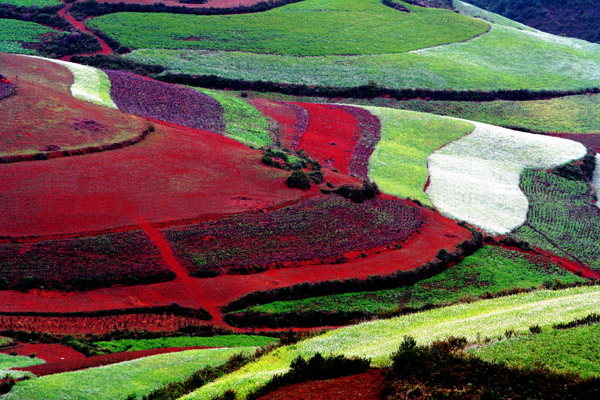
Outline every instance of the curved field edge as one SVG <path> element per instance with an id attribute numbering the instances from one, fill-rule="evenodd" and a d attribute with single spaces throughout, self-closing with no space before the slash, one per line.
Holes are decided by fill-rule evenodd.
<path id="1" fill-rule="evenodd" d="M 107 107 L 117 109 L 117 107 L 111 98 L 110 93 L 111 84 L 107 74 L 96 68 L 73 63 L 65 61 L 32 56 L 29 57 L 39 58 L 65 66 L 70 70 L 74 78 L 74 82 L 70 89 L 73 97 L 96 104 Z"/>
<path id="2" fill-rule="evenodd" d="M 0 18 L 0 52 L 19 54 L 36 54 L 36 51 L 26 46 L 35 44 L 40 42 L 42 35 L 48 34 L 54 32 L 51 28 L 45 26 L 34 22 L 24 21 L 13 19 Z"/>
<path id="3" fill-rule="evenodd" d="M 412 285 L 386 290 L 339 294 L 292 301 L 279 301 L 250 307 L 239 312 L 250 311 L 262 313 L 299 313 L 315 311 L 336 312 L 361 311 L 372 313 L 392 312 L 403 307 L 421 308 L 428 304 L 440 304 L 458 301 L 465 296 L 474 298 L 489 293 L 495 293 L 514 288 L 534 288 L 555 278 L 565 283 L 582 282 L 586 280 L 561 268 L 550 259 L 494 246 L 484 246 L 455 265 L 437 275 Z"/>
<path id="4" fill-rule="evenodd" d="M 205 367 L 222 365 L 232 355 L 240 353 L 249 353 L 253 351 L 253 347 L 246 348 L 195 350 L 152 356 L 107 366 L 46 376 L 17 383 L 13 389 L 2 399 L 55 400 L 53 399 L 120 400 L 132 394 L 139 397 L 146 395 L 168 383 L 185 379 L 196 371 Z"/>
<path id="5" fill-rule="evenodd" d="M 257 347 L 264 346 L 277 341 L 277 339 L 265 336 L 241 335 L 218 335 L 220 336 L 202 337 L 190 336 L 164 337 L 148 339 L 125 339 L 95 342 L 94 344 L 103 350 L 107 350 L 112 353 L 160 348 L 175 347 L 203 346 L 208 347 Z"/>
<path id="6" fill-rule="evenodd" d="M 486 22 L 441 9 L 421 7 L 399 2 L 411 12 L 401 12 L 385 5 L 379 0 L 305 0 L 260 13 L 219 16 L 201 16 L 154 13 L 115 13 L 87 20 L 88 26 L 101 31 L 125 46 L 133 48 L 157 48 L 240 51 L 299 56 L 378 54 L 403 52 L 467 40 L 488 30 L 489 26 Z M 343 41 L 339 35 L 341 30 L 344 36 Z M 352 25 L 346 24 L 347 20 L 352 20 Z"/>
<path id="7" fill-rule="evenodd" d="M 376 182 L 379 187 L 383 192 L 400 197 L 415 199 L 426 205 L 432 205 L 424 190 L 428 180 L 427 157 L 437 149 L 471 132 L 475 127 L 472 123 L 430 114 L 378 107 L 360 106 L 379 118 L 381 125 L 381 136 L 369 161 L 369 178 Z"/>
<path id="8" fill-rule="evenodd" d="M 470 122 L 477 127 L 471 134 L 447 145 L 429 156 L 427 160 L 430 177 L 430 184 L 425 192 L 434 205 L 444 216 L 457 220 L 463 220 L 491 233 L 502 234 L 509 232 L 525 223 L 529 206 L 527 198 L 519 186 L 521 174 L 528 168 L 550 169 L 585 156 L 587 150 L 582 144 L 569 140 L 520 132 L 477 122 Z"/>
<path id="9" fill-rule="evenodd" d="M 597 339 L 600 334 L 600 325 L 596 324 L 588 326 L 542 332 L 541 334 L 520 336 L 472 349 L 471 352 L 484 360 L 495 363 L 501 363 L 512 367 L 523 368 L 535 368 L 540 366 L 561 372 L 570 372 L 575 373 L 585 378 L 595 376 L 600 376 L 600 361 L 597 349 Z"/>
<path id="10" fill-rule="evenodd" d="M 348 56 L 327 56 L 301 57 L 260 54 L 238 51 L 211 51 L 148 49 L 138 49 L 124 57 L 145 64 L 160 64 L 169 68 L 163 75 L 176 74 L 199 75 L 253 82 L 266 82 L 340 88 L 355 87 L 374 83 L 380 87 L 395 89 L 413 88 L 443 90 L 472 90 L 479 91 L 512 90 L 578 90 L 596 87 L 600 73 L 600 45 L 538 32 L 529 32 L 494 24 L 488 33 L 463 43 L 457 43 L 406 53 Z"/>
<path id="11" fill-rule="evenodd" d="M 214 396 L 223 394 L 226 389 L 233 389 L 243 398 L 269 380 L 273 375 L 287 371 L 292 360 L 299 355 L 307 357 L 319 352 L 325 354 L 342 354 L 349 357 L 368 357 L 376 367 L 390 366 L 390 355 L 397 350 L 405 335 L 413 336 L 419 344 L 427 344 L 451 335 L 456 336 L 463 336 L 470 340 L 501 335 L 507 330 L 524 331 L 531 325 L 538 324 L 543 327 L 585 316 L 596 310 L 600 304 L 600 287 L 581 287 L 557 291 L 541 291 L 453 306 L 385 320 L 374 321 L 339 329 L 321 336 L 278 349 L 271 353 L 233 373 L 215 381 L 184 397 L 181 399 L 210 399 Z"/>

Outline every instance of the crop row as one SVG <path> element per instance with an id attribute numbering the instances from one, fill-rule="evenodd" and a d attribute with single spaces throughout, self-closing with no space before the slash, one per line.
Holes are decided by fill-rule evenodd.
<path id="1" fill-rule="evenodd" d="M 365 251 L 398 245 L 416 230 L 421 224 L 421 211 L 400 201 L 378 199 L 358 204 L 333 195 L 327 196 L 322 195 L 285 208 L 264 214 L 245 214 L 189 226 L 172 228 L 165 231 L 166 236 L 179 257 L 194 276 L 210 276 L 222 273 L 252 273 L 272 267 L 292 266 L 301 263 L 335 263 L 366 255 Z"/>
<path id="2" fill-rule="evenodd" d="M 527 170 L 524 174 L 521 181 L 521 188 L 527 196 L 530 206 L 527 216 L 527 224 L 514 232 L 514 236 L 518 239 L 527 241 L 533 245 L 584 265 L 596 270 L 600 269 L 600 210 L 592 201 L 590 194 L 590 188 L 585 181 L 570 180 L 551 172 Z"/>
<path id="3" fill-rule="evenodd" d="M 106 70 L 111 82 L 111 95 L 120 110 L 130 113 L 169 122 L 175 123 L 193 128 L 222 133 L 225 129 L 222 106 L 213 98 L 193 89 L 168 84 L 139 76 L 130 73 Z"/>
<path id="4" fill-rule="evenodd" d="M 279 145 L 284 149 L 297 150 L 300 139 L 308 127 L 309 117 L 307 110 L 295 104 L 283 102 L 276 102 L 263 99 L 253 99 L 252 104 L 263 114 L 274 120 L 277 124 L 277 128 L 276 132 Z"/>
<path id="5" fill-rule="evenodd" d="M 0 82 L 0 100 L 9 96 L 16 94 L 16 86 L 12 84 Z"/>
<path id="6" fill-rule="evenodd" d="M 19 21 L 12 19 L 1 19 L 0 15 L 0 51 L 12 53 L 35 54 L 35 50 L 23 47 L 23 44 L 28 44 L 39 43 L 42 35 L 53 32 L 53 30 L 49 28 L 34 22 Z"/>
<path id="7" fill-rule="evenodd" d="M 582 158 L 586 153 L 585 147 L 579 143 L 568 140 L 514 131 L 477 122 L 472 122 L 476 127 L 472 133 L 438 150 L 427 158 L 430 182 L 426 192 L 434 206 L 444 215 L 453 219 L 464 220 L 489 232 L 499 234 L 507 233 L 523 224 L 527 220 L 528 200 L 519 187 L 521 173 L 527 168 L 553 168 L 572 160 Z"/>
<path id="8" fill-rule="evenodd" d="M 0 288 L 25 290 L 42 286 L 47 289 L 68 289 L 87 290 L 95 288 L 112 286 L 116 284 L 133 284 L 157 282 L 173 279 L 175 275 L 164 264 L 160 254 L 149 239 L 140 232 L 132 232 L 71 239 L 41 241 L 33 243 L 8 243 L 0 244 Z"/>

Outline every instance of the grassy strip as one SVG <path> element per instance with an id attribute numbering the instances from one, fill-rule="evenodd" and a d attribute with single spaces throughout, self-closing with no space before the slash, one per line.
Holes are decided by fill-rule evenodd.
<path id="1" fill-rule="evenodd" d="M 225 129 L 226 135 L 234 139 L 252 147 L 258 147 L 267 146 L 271 143 L 272 139 L 269 133 L 270 121 L 255 108 L 243 99 L 237 97 L 222 91 L 217 91 L 206 89 L 197 89 L 205 94 L 210 96 L 217 100 L 223 108 L 223 118 L 225 122 Z"/>
<path id="2" fill-rule="evenodd" d="M 540 334 L 519 336 L 474 349 L 470 352 L 487 361 L 503 364 L 514 367 L 529 368 L 542 366 L 560 372 L 570 372 L 575 373 L 583 377 L 600 376 L 600 355 L 597 350 L 597 339 L 600 334 L 600 325 L 596 324 L 568 329 L 547 331 Z"/>
<path id="3" fill-rule="evenodd" d="M 428 179 L 427 157 L 437 149 L 467 134 L 473 130 L 474 126 L 469 123 L 427 114 L 375 107 L 363 107 L 379 118 L 381 122 L 381 137 L 369 161 L 369 178 L 376 182 L 382 191 L 400 197 L 415 199 L 426 205 L 431 205 L 430 201 L 423 191 Z"/>
<path id="4" fill-rule="evenodd" d="M 44 364 L 45 362 L 44 360 L 33 357 L 20 356 L 16 356 L 4 354 L 0 353 L 0 370 L 4 370 L 14 368 L 19 368 L 31 366 L 35 365 Z"/>
<path id="5" fill-rule="evenodd" d="M 267 345 L 278 341 L 273 338 L 263 336 L 243 335 L 225 335 L 223 336 L 201 337 L 180 336 L 182 337 L 165 337 L 150 339 L 125 339 L 113 341 L 105 341 L 95 342 L 94 345 L 98 346 L 102 351 L 107 350 L 112 353 L 127 351 L 131 351 L 160 348 L 173 347 L 203 346 L 212 347 L 258 347 Z"/>
<path id="6" fill-rule="evenodd" d="M 6 395 L 6 399 L 42 399 L 46 400 L 59 399 L 85 399 L 120 400 L 134 393 L 138 396 L 146 395 L 168 383 L 184 379 L 202 367 L 217 366 L 226 362 L 229 357 L 240 352 L 247 353 L 253 352 L 253 348 L 194 350 L 153 356 L 107 366 L 47 376 L 28 381 L 17 383 L 10 393 Z"/>
<path id="7" fill-rule="evenodd" d="M 23 47 L 23 43 L 39 43 L 42 35 L 54 32 L 53 30 L 49 28 L 34 22 L 29 22 L 10 19 L 0 19 L 0 51 L 8 53 L 27 54 L 36 54 L 35 50 Z"/>
<path id="8" fill-rule="evenodd" d="M 0 0 L 0 4 L 4 4 L 13 5 L 19 7 L 37 7 L 41 8 L 44 7 L 48 7 L 59 6 L 63 4 L 60 0 Z"/>
<path id="9" fill-rule="evenodd" d="M 213 396 L 222 394 L 228 389 L 236 390 L 242 398 L 264 384 L 272 375 L 287 371 L 292 360 L 299 355 L 307 357 L 319 352 L 323 354 L 342 354 L 348 357 L 367 357 L 377 366 L 385 366 L 390 364 L 390 356 L 398 347 L 404 334 L 412 336 L 422 345 L 452 335 L 465 337 L 469 340 L 485 337 L 494 337 L 502 334 L 509 329 L 521 332 L 536 323 L 543 327 L 584 316 L 597 309 L 600 304 L 600 287 L 592 286 L 556 291 L 541 291 L 453 306 L 400 317 L 392 319 L 375 321 L 339 329 L 318 337 L 300 342 L 294 345 L 281 348 L 244 367 L 238 371 L 203 387 L 183 399 L 209 399 Z"/>
<path id="10" fill-rule="evenodd" d="M 241 51 L 287 55 L 376 54 L 402 52 L 466 40 L 487 31 L 490 27 L 484 22 L 446 10 L 418 7 L 406 4 L 411 13 L 398 12 L 383 5 L 380 0 L 307 0 L 261 13 L 223 16 L 198 16 L 171 14 L 116 13 L 87 20 L 89 26 L 102 31 L 126 46 L 136 48 L 199 49 Z M 354 21 L 350 27 L 346 20 Z"/>
<path id="11" fill-rule="evenodd" d="M 301 313 L 315 311 L 338 312 L 364 311 L 374 314 L 385 312 L 393 312 L 405 307 L 420 308 L 428 305 L 450 303 L 463 299 L 478 297 L 488 293 L 497 293 L 514 288 L 534 288 L 546 282 L 556 279 L 564 283 L 584 282 L 584 279 L 562 269 L 548 259 L 526 255 L 520 252 L 493 246 L 484 246 L 473 254 L 463 259 L 460 263 L 437 275 L 412 285 L 388 290 L 351 293 L 310 298 L 296 301 L 280 301 L 251 307 L 246 310 L 262 313 Z"/>

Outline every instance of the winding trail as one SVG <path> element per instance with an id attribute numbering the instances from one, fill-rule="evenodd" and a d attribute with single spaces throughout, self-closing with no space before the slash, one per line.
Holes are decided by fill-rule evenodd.
<path id="1" fill-rule="evenodd" d="M 113 50 L 108 44 L 108 43 L 86 28 L 84 23 L 75 19 L 69 12 L 69 11 L 73 4 L 69 4 L 64 0 L 62 2 L 66 5 L 57 13 L 64 18 L 76 29 L 89 34 L 95 37 L 99 42 L 101 46 L 101 50 L 90 54 L 81 54 L 79 55 L 89 56 L 98 54 L 103 55 L 109 55 L 114 54 Z M 67 56 L 62 58 L 64 60 L 70 60 L 71 56 Z"/>

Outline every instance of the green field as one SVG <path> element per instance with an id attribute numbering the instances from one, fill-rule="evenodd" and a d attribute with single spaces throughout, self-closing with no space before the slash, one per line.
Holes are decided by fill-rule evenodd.
<path id="1" fill-rule="evenodd" d="M 270 122 L 266 117 L 255 108 L 243 99 L 232 95 L 225 92 L 206 89 L 196 89 L 214 98 L 222 105 L 224 113 L 223 117 L 226 129 L 226 135 L 249 146 L 256 147 L 268 146 L 272 140 L 269 131 Z"/>
<path id="2" fill-rule="evenodd" d="M 9 5 L 13 5 L 21 7 L 48 7 L 57 6 L 63 4 L 60 0 L 0 0 L 0 5 L 6 4 Z"/>
<path id="3" fill-rule="evenodd" d="M 376 182 L 382 191 L 399 197 L 419 200 L 424 204 L 431 205 L 430 201 L 423 191 L 428 179 L 428 174 L 426 158 L 437 149 L 471 132 L 475 127 L 467 122 L 454 120 L 429 114 L 391 109 L 372 107 L 364 107 L 379 118 L 381 122 L 381 138 L 374 151 L 369 161 L 369 178 Z"/>
<path id="4" fill-rule="evenodd" d="M 352 87 L 373 82 L 385 87 L 396 88 L 415 88 L 473 90 L 520 89 L 545 90 L 563 90 L 596 87 L 600 76 L 600 45 L 544 34 L 532 33 L 504 26 L 495 25 L 490 32 L 463 43 L 458 43 L 407 53 L 366 55 L 349 57 L 345 56 L 309 57 L 280 56 L 236 51 L 209 51 L 150 49 L 137 50 L 124 57 L 143 63 L 164 65 L 168 68 L 167 72 L 202 75 L 213 75 L 234 79 L 342 87 Z"/>
<path id="5" fill-rule="evenodd" d="M 316 353 L 364 357 L 370 358 L 375 366 L 386 366 L 390 364 L 390 355 L 397 350 L 405 335 L 413 336 L 420 345 L 451 336 L 462 336 L 472 341 L 480 338 L 501 336 L 508 328 L 523 333 L 532 325 L 538 324 L 542 327 L 583 317 L 597 310 L 600 303 L 600 287 L 580 287 L 558 291 L 541 290 L 528 293 L 442 308 L 385 320 L 374 321 L 342 328 L 317 337 L 275 350 L 258 360 L 201 388 L 183 399 L 210 399 L 215 395 L 221 394 L 228 388 L 234 389 L 243 397 L 267 381 L 272 375 L 285 372 L 294 358 L 300 355 L 306 358 Z"/>
<path id="6" fill-rule="evenodd" d="M 518 367 L 533 368 L 541 365 L 550 369 L 562 372 L 573 372 L 585 377 L 600 376 L 600 354 L 598 350 L 598 338 L 600 334 L 600 325 L 591 325 L 562 330 L 554 330 L 535 335 L 520 336 L 475 349 L 473 353 L 487 361 L 504 363 L 510 366 Z"/>
<path id="7" fill-rule="evenodd" d="M 36 54 L 35 50 L 23 47 L 23 43 L 38 43 L 40 40 L 40 36 L 54 31 L 52 29 L 36 23 L 10 19 L 0 19 L 0 52 L 23 54 Z"/>
<path id="8" fill-rule="evenodd" d="M 469 39 L 488 30 L 488 25 L 484 22 L 446 10 L 424 8 L 404 4 L 411 12 L 400 12 L 382 4 L 380 0 L 306 0 L 260 13 L 222 16 L 201 16 L 151 13 L 117 13 L 91 19 L 87 25 L 102 31 L 127 47 L 138 48 L 232 50 L 285 55 L 378 54 L 404 52 Z"/>
<path id="9" fill-rule="evenodd" d="M 163 354 L 107 366 L 46 376 L 18 383 L 3 399 L 54 400 L 113 400 L 123 400 L 128 396 L 135 393 L 139 398 L 169 383 L 183 380 L 198 370 L 211 366 L 217 366 L 226 362 L 229 357 L 242 352 L 251 353 L 255 348 L 248 348 L 200 350 L 194 350 L 176 353 Z"/>
<path id="10" fill-rule="evenodd" d="M 600 270 L 600 213 L 588 194 L 589 188 L 586 182 L 565 179 L 550 172 L 527 170 L 523 175 L 521 181 L 521 188 L 527 197 L 530 205 L 526 224 L 512 233 L 517 239 L 524 240 L 535 246 L 572 260 L 579 261 L 593 269 Z"/>
<path id="11" fill-rule="evenodd" d="M 41 359 L 24 356 L 13 356 L 5 354 L 0 353 L 0 370 L 4 370 L 12 368 L 19 368 L 37 365 L 45 363 L 45 361 Z"/>
<path id="12" fill-rule="evenodd" d="M 245 335 L 225 335 L 223 336 L 201 337 L 169 337 L 150 339 L 124 339 L 120 340 L 95 342 L 95 345 L 112 353 L 127 351 L 133 351 L 158 348 L 195 346 L 220 347 L 260 347 L 278 341 L 272 337 Z"/>
<path id="13" fill-rule="evenodd" d="M 498 293 L 505 289 L 536 287 L 545 282 L 556 279 L 567 283 L 584 281 L 585 280 L 539 257 L 529 257 L 519 252 L 492 246 L 484 246 L 472 255 L 467 257 L 455 266 L 431 278 L 419 282 L 412 286 L 388 290 L 340 294 L 293 301 L 281 301 L 250 307 L 249 311 L 269 313 L 323 311 L 330 312 L 363 311 L 371 313 L 391 311 L 399 307 L 407 307 L 420 308 L 427 304 L 453 303 L 465 297 L 477 297 L 487 292 Z"/>

